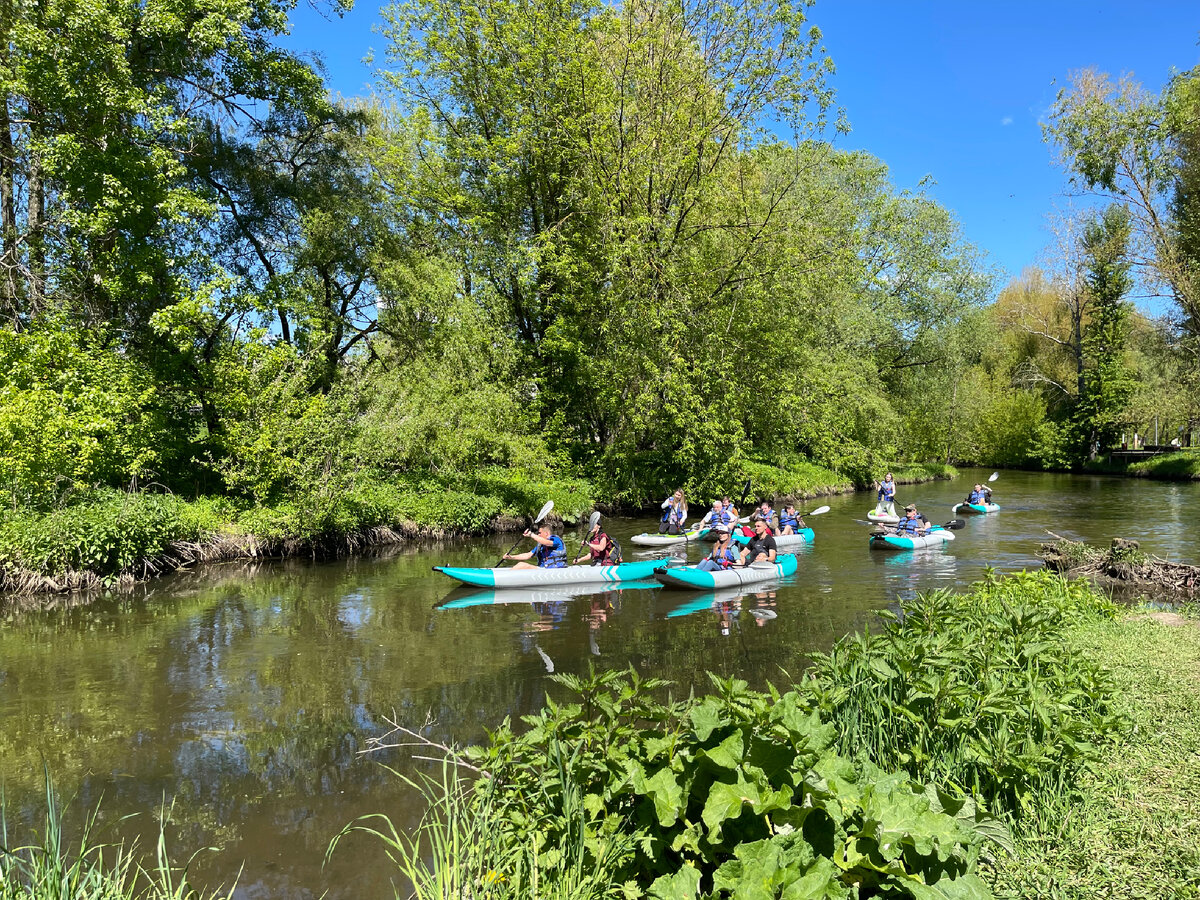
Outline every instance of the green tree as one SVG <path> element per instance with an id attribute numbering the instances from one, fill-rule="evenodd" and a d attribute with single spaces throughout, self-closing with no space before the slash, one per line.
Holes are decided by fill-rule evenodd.
<path id="1" fill-rule="evenodd" d="M 1085 283 L 1091 299 L 1081 341 L 1082 355 L 1085 361 L 1074 418 L 1083 445 L 1080 450 L 1093 459 L 1102 447 L 1111 446 L 1126 420 L 1128 403 L 1133 390 L 1126 354 L 1130 311 L 1125 299 L 1132 285 L 1130 252 L 1130 217 L 1125 206 L 1113 204 L 1087 224 L 1081 239 L 1087 267 Z"/>

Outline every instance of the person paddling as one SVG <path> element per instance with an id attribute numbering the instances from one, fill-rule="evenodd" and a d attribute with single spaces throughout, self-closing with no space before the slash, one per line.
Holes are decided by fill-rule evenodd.
<path id="1" fill-rule="evenodd" d="M 775 514 L 768 500 L 764 500 L 758 508 L 753 512 L 752 517 L 756 521 L 761 519 L 767 521 L 768 530 L 772 532 L 772 524 Z"/>
<path id="2" fill-rule="evenodd" d="M 788 503 L 779 514 L 780 533 L 786 535 L 796 534 L 801 529 L 805 527 L 803 519 L 797 511 L 793 503 Z"/>
<path id="3" fill-rule="evenodd" d="M 896 486 L 892 472 L 887 472 L 883 481 L 879 483 L 875 513 L 880 516 L 885 513 L 890 516 L 896 516 L 894 502 Z"/>
<path id="4" fill-rule="evenodd" d="M 552 533 L 549 523 L 543 521 L 538 527 L 536 532 L 526 529 L 522 534 L 539 544 L 535 549 L 521 554 L 504 554 L 504 559 L 517 561 L 513 568 L 519 569 L 538 568 L 561 568 L 567 566 L 567 556 L 566 549 L 561 537 Z M 536 559 L 535 563 L 525 562 L 531 558 Z"/>
<path id="5" fill-rule="evenodd" d="M 588 551 L 573 561 L 577 564 L 590 559 L 592 565 L 615 565 L 620 554 L 618 546 L 614 540 L 601 530 L 598 520 L 591 530 L 584 543 Z"/>
<path id="6" fill-rule="evenodd" d="M 736 518 L 726 509 L 723 500 L 715 500 L 710 511 L 701 519 L 699 524 L 702 529 L 707 528 L 714 531 L 721 526 L 730 526 Z"/>
<path id="7" fill-rule="evenodd" d="M 732 547 L 730 527 L 726 524 L 717 526 L 714 530 L 717 535 L 717 541 L 710 554 L 697 564 L 697 569 L 704 571 L 719 571 L 740 563 L 741 559 L 737 551 Z"/>
<path id="8" fill-rule="evenodd" d="M 991 503 L 991 490 L 980 483 L 976 483 L 967 498 L 966 503 L 972 505 L 985 505 Z"/>
<path id="9" fill-rule="evenodd" d="M 660 534 L 678 535 L 683 531 L 688 514 L 688 508 L 685 495 L 682 489 L 678 489 L 662 503 L 663 515 L 660 521 Z"/>
<path id="10" fill-rule="evenodd" d="M 917 512 L 916 504 L 908 504 L 905 508 L 905 516 L 901 518 L 895 528 L 895 533 L 899 535 L 916 536 L 925 534 L 929 526 L 927 520 Z"/>
<path id="11" fill-rule="evenodd" d="M 774 563 L 776 559 L 777 547 L 776 542 L 770 531 L 767 521 L 761 518 L 757 518 L 754 523 L 754 534 L 743 551 L 741 561 L 743 565 L 759 562 L 767 562 Z"/>

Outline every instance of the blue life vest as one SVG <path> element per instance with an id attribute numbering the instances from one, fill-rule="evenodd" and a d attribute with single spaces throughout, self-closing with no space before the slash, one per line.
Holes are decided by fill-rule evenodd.
<path id="1" fill-rule="evenodd" d="M 970 504 L 982 504 L 986 503 L 986 492 L 973 490 L 969 495 L 967 502 Z"/>
<path id="2" fill-rule="evenodd" d="M 730 525 L 733 521 L 733 517 L 726 509 L 722 509 L 722 511 L 718 514 L 710 510 L 708 517 L 708 523 L 707 527 L 711 529 L 721 524 Z"/>
<path id="3" fill-rule="evenodd" d="M 741 558 L 731 545 L 723 551 L 714 550 L 710 557 L 724 569 L 740 562 Z"/>
<path id="4" fill-rule="evenodd" d="M 881 483 L 878 495 L 880 499 L 890 502 L 894 499 L 896 485 L 894 481 L 885 481 Z"/>
<path id="5" fill-rule="evenodd" d="M 901 532 L 916 536 L 923 523 L 922 517 L 918 516 L 910 518 L 906 516 L 899 521 L 898 527 Z"/>
<path id="6" fill-rule="evenodd" d="M 682 525 L 685 517 L 681 509 L 672 501 L 664 511 L 663 515 L 660 521 L 669 524 Z"/>
<path id="7" fill-rule="evenodd" d="M 539 544 L 533 554 L 538 562 L 539 567 L 548 568 L 561 568 L 567 565 L 565 545 L 560 537 L 552 534 L 549 539 L 554 543 L 549 547 Z"/>
<path id="8" fill-rule="evenodd" d="M 790 525 L 795 531 L 799 526 L 799 518 L 798 513 L 789 513 L 785 511 L 779 513 L 779 520 L 780 528 Z"/>
<path id="9" fill-rule="evenodd" d="M 758 519 L 763 519 L 769 523 L 774 515 L 774 511 L 769 507 L 765 514 L 760 508 L 756 509 L 751 518 Z"/>

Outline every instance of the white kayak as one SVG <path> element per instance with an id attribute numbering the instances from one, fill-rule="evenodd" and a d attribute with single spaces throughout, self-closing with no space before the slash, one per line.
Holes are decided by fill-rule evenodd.
<path id="1" fill-rule="evenodd" d="M 945 542 L 954 539 L 954 535 L 950 531 L 939 526 L 933 526 L 930 531 L 923 535 L 916 535 L 874 534 L 870 536 L 870 549 L 895 550 L 910 550 L 927 547 L 940 546 Z"/>
<path id="2" fill-rule="evenodd" d="M 961 502 L 951 507 L 952 512 L 966 514 L 984 514 L 996 512 L 1000 510 L 1000 506 L 992 503 L 973 503 Z"/>
<path id="3" fill-rule="evenodd" d="M 867 513 L 866 517 L 869 521 L 878 523 L 896 525 L 899 521 L 899 516 L 891 514 L 885 512 L 881 513 L 873 509 Z"/>
<path id="4" fill-rule="evenodd" d="M 806 527 L 793 534 L 773 534 L 777 550 L 813 543 L 814 533 L 811 528 Z M 739 544 L 743 546 L 747 545 L 751 539 L 749 535 L 735 534 L 733 539 Z"/>
<path id="5" fill-rule="evenodd" d="M 633 536 L 629 539 L 631 543 L 643 546 L 675 546 L 697 541 L 700 536 L 700 531 L 689 531 L 678 535 L 647 533 L 641 533 Z"/>
<path id="6" fill-rule="evenodd" d="M 476 568 L 436 566 L 432 569 L 466 584 L 482 587 L 538 587 L 546 585 L 564 585 L 586 583 L 614 583 L 647 579 L 653 576 L 656 568 L 664 566 L 667 560 L 661 558 L 604 566 L 576 565 L 557 568 Z"/>
<path id="7" fill-rule="evenodd" d="M 754 563 L 745 567 L 737 566 L 710 572 L 702 570 L 695 566 L 671 567 L 661 567 L 654 570 L 654 577 L 666 587 L 699 590 L 712 590 L 749 584 L 774 579 L 796 573 L 798 562 L 795 554 L 778 554 L 775 563 Z"/>

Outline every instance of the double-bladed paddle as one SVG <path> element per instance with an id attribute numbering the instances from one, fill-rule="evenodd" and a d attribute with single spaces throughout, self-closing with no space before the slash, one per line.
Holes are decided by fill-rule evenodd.
<path id="1" fill-rule="evenodd" d="M 533 525 L 537 525 L 552 511 L 554 504 L 552 499 L 546 503 L 533 521 Z M 499 567 L 503 562 L 505 557 L 512 553 L 517 547 L 524 535 L 523 533 L 521 537 L 517 540 L 492 568 Z"/>
<path id="2" fill-rule="evenodd" d="M 590 516 L 584 538 L 581 543 L 576 559 L 581 556 L 584 548 L 592 532 L 598 524 L 601 518 L 601 513 L 595 510 Z"/>

